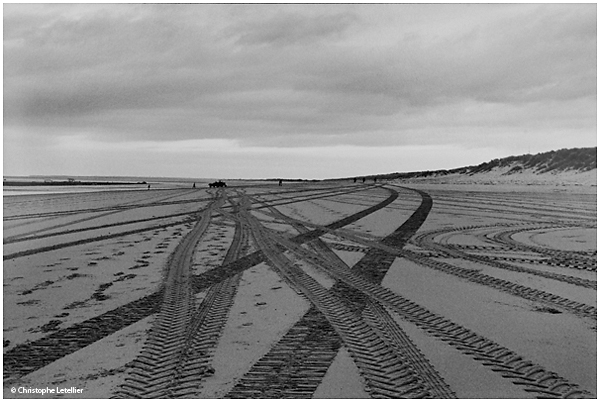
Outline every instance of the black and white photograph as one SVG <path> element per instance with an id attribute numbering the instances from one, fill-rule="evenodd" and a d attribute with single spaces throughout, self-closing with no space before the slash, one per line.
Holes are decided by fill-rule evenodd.
<path id="1" fill-rule="evenodd" d="M 597 3 L 3 3 L 3 398 L 8 399 L 418 399 L 597 399 Z"/>

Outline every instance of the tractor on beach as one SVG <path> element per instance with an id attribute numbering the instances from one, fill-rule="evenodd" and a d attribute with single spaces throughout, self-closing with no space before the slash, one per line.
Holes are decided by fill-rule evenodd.
<path id="1" fill-rule="evenodd" d="M 209 183 L 209 187 L 212 188 L 216 188 L 227 187 L 226 183 L 220 180 L 212 183 Z"/>

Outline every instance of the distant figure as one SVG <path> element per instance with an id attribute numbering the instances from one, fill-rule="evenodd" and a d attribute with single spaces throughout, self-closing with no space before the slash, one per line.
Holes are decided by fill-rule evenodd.
<path id="1" fill-rule="evenodd" d="M 147 189 L 150 190 L 151 185 L 149 184 Z"/>
<path id="2" fill-rule="evenodd" d="M 374 181 L 375 182 L 377 182 L 377 178 L 375 176 Z"/>
<path id="3" fill-rule="evenodd" d="M 279 183 L 279 184 L 277 185 L 282 186 L 282 181 L 280 178 Z"/>
<path id="4" fill-rule="evenodd" d="M 356 183 L 357 179 L 355 177 L 353 181 L 355 182 L 353 183 Z"/>
<path id="5" fill-rule="evenodd" d="M 196 185 L 194 181 L 193 186 L 192 188 L 196 188 Z"/>
<path id="6" fill-rule="evenodd" d="M 365 183 L 366 179 L 366 178 L 363 177 L 362 182 Z"/>

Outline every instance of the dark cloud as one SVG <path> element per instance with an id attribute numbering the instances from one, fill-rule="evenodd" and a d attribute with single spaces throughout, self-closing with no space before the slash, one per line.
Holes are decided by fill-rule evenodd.
<path id="1" fill-rule="evenodd" d="M 23 133 L 96 133 L 99 141 L 164 141 L 215 138 L 237 139 L 241 144 L 285 147 L 342 144 L 486 143 L 495 141 L 494 134 L 526 130 L 538 139 L 549 127 L 579 128 L 581 141 L 588 141 L 595 132 L 596 102 L 596 4 L 347 5 L 125 4 L 5 4 L 4 9 L 4 124 Z"/>

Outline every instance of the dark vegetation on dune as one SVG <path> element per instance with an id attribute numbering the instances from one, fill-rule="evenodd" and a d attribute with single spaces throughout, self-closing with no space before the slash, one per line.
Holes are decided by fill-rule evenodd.
<path id="1" fill-rule="evenodd" d="M 402 173 L 398 172 L 394 173 L 364 176 L 367 178 L 390 179 L 404 179 L 455 174 L 473 175 L 479 173 L 484 173 L 489 172 L 496 168 L 510 167 L 511 169 L 504 174 L 508 175 L 515 174 L 527 170 L 537 174 L 548 173 L 556 173 L 568 171 L 586 172 L 597 168 L 597 147 L 591 147 L 589 148 L 581 148 L 563 149 L 535 154 L 527 154 L 496 159 L 476 165 L 457 168 L 449 170 L 443 170 L 408 172 Z"/>

